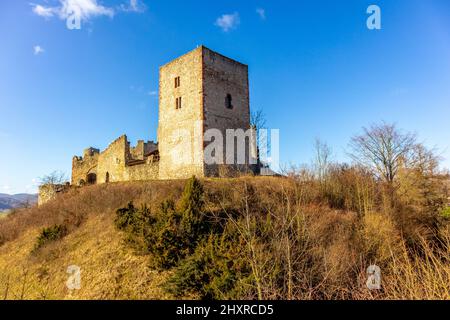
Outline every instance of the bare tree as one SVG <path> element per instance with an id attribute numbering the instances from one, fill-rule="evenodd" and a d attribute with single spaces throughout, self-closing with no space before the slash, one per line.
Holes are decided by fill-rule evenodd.
<path id="1" fill-rule="evenodd" d="M 392 184 L 400 168 L 405 167 L 407 168 L 413 165 L 416 160 L 415 156 L 418 144 L 415 134 L 403 133 L 393 124 L 383 123 L 379 125 L 373 125 L 369 128 L 363 128 L 363 134 L 359 135 L 353 137 L 350 143 L 351 152 L 349 154 L 354 161 L 370 169 L 379 177 L 388 183 Z"/>
<path id="2" fill-rule="evenodd" d="M 270 151 L 270 147 L 268 139 L 267 134 L 265 136 L 260 134 L 261 130 L 262 129 L 266 129 L 266 116 L 262 109 L 259 109 L 252 111 L 250 115 L 250 124 L 252 128 L 256 131 L 256 141 L 259 152 L 261 150 L 265 150 L 268 154 Z"/>
<path id="3" fill-rule="evenodd" d="M 410 161 L 410 165 L 420 172 L 425 175 L 429 175 L 431 176 L 437 174 L 439 169 L 439 164 L 441 160 L 441 156 L 437 155 L 436 149 L 428 149 L 422 144 L 419 143 L 414 146 L 412 157 Z"/>
<path id="4" fill-rule="evenodd" d="M 315 151 L 314 166 L 317 178 L 322 182 L 328 171 L 330 164 L 332 153 L 332 151 L 328 144 L 322 141 L 318 138 L 315 139 L 314 147 Z"/>
<path id="5" fill-rule="evenodd" d="M 257 131 L 266 126 L 266 117 L 262 109 L 258 109 L 256 110 L 251 112 L 250 117 L 250 123 Z"/>
<path id="6" fill-rule="evenodd" d="M 39 184 L 42 185 L 58 185 L 65 184 L 68 180 L 68 179 L 65 173 L 60 171 L 53 171 L 53 172 L 49 174 L 39 178 Z"/>

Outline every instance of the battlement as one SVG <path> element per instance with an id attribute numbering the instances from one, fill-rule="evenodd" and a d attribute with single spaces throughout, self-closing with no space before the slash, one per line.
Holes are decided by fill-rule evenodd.
<path id="1" fill-rule="evenodd" d="M 137 144 L 135 147 L 131 147 L 130 149 L 130 153 L 131 159 L 129 160 L 144 160 L 144 158 L 157 150 L 158 150 L 158 144 L 153 141 L 150 141 L 144 142 L 144 140 L 138 140 Z"/>
<path id="2" fill-rule="evenodd" d="M 100 150 L 92 147 L 88 147 L 90 148 L 85 149 L 83 153 L 83 157 L 85 158 L 87 157 L 91 157 L 100 153 Z"/>

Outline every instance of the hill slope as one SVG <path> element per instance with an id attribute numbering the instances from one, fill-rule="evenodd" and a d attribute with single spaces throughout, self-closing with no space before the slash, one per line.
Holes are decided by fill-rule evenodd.
<path id="1" fill-rule="evenodd" d="M 170 295 L 164 293 L 160 286 L 166 273 L 149 269 L 149 258 L 135 253 L 124 243 L 122 234 L 114 226 L 114 210 L 130 200 L 138 200 L 139 194 L 135 190 L 145 186 L 140 184 L 124 186 L 119 184 L 114 186 L 95 186 L 70 192 L 39 208 L 24 209 L 4 219 L 3 232 L 0 236 L 4 243 L 0 248 L 0 296 L 9 299 L 169 299 Z M 64 221 L 71 226 L 69 234 L 61 240 L 48 245 L 37 253 L 32 253 L 41 229 Z M 81 267 L 81 290 L 68 291 L 66 285 L 69 275 L 66 271 L 71 264 Z M 101 196 L 96 193 L 110 194 L 110 197 L 103 197 L 104 201 L 98 201 Z M 127 194 L 117 197 L 115 193 L 123 193 Z M 122 199 L 115 202 L 110 199 Z"/>
<path id="2" fill-rule="evenodd" d="M 420 255 L 428 255 L 426 262 L 417 257 L 407 255 L 401 233 L 386 212 L 367 211 L 363 214 L 346 203 L 342 208 L 331 208 L 325 201 L 318 185 L 282 178 L 248 178 L 203 180 L 204 189 L 205 213 L 232 212 L 236 216 L 221 221 L 230 222 L 227 230 L 236 224 L 238 233 L 228 233 L 237 240 L 225 240 L 218 262 L 213 259 L 207 265 L 219 278 L 208 284 L 208 288 L 223 298 L 252 298 L 277 299 L 281 298 L 310 299 L 425 299 L 430 298 L 449 299 L 450 277 L 448 245 L 437 257 L 425 249 Z M 175 297 L 166 291 L 165 282 L 180 270 L 173 268 L 164 271 L 154 267 L 153 256 L 144 251 L 136 251 L 126 239 L 126 234 L 115 227 L 116 209 L 125 207 L 132 200 L 136 208 L 146 204 L 150 213 L 159 214 L 162 202 L 168 199 L 179 201 L 186 181 L 150 181 L 98 185 L 75 189 L 40 207 L 24 209 L 0 220 L 0 296 L 9 299 L 171 299 Z M 366 286 L 366 268 L 373 262 L 383 268 L 383 291 L 370 292 Z M 44 228 L 61 224 L 67 228 L 65 236 L 36 250 L 37 239 Z M 71 264 L 81 267 L 81 290 L 69 291 L 65 285 L 69 275 L 66 271 Z M 188 290 L 176 298 L 197 297 L 202 293 Z M 227 293 L 217 289 L 224 284 L 230 289 Z M 216 255 L 211 248 L 207 246 L 201 249 Z M 236 255 L 244 265 L 235 266 Z M 206 254 L 200 254 L 190 259 L 202 259 Z M 443 225 L 442 232 L 448 232 L 448 225 Z"/>

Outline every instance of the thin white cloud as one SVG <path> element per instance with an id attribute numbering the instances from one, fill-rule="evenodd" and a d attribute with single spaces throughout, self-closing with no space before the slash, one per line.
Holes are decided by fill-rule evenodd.
<path id="1" fill-rule="evenodd" d="M 126 12 L 139 12 L 137 13 L 144 12 L 147 8 L 147 7 L 142 1 L 138 0 L 130 0 L 128 4 L 121 4 L 120 6 L 120 10 Z"/>
<path id="2" fill-rule="evenodd" d="M 240 17 L 238 12 L 234 12 L 236 13 L 228 14 L 224 14 L 220 17 L 216 19 L 215 25 L 219 27 L 225 32 L 227 32 L 233 29 L 237 28 L 237 27 L 240 23 Z"/>
<path id="3" fill-rule="evenodd" d="M 265 21 L 266 17 L 265 9 L 261 8 L 257 8 L 256 11 L 256 12 L 263 21 L 264 19 Z"/>
<path id="4" fill-rule="evenodd" d="M 96 0 L 60 0 L 61 6 L 59 11 L 59 15 L 61 19 L 65 19 L 69 17 L 74 14 L 78 17 L 83 21 L 87 21 L 93 17 L 100 16 L 105 15 L 103 16 L 114 17 L 114 10 L 111 8 L 103 6 L 98 4 Z"/>
<path id="5" fill-rule="evenodd" d="M 156 91 L 149 91 L 148 94 L 150 96 L 155 96 L 159 93 Z"/>
<path id="6" fill-rule="evenodd" d="M 10 191 L 11 193 L 12 187 L 8 185 L 4 185 L 2 186 L 2 190 L 4 193 L 8 193 L 9 195 Z"/>
<path id="7" fill-rule="evenodd" d="M 34 55 L 38 55 L 44 53 L 45 50 L 40 46 L 39 45 L 35 45 L 33 48 Z"/>
<path id="8" fill-rule="evenodd" d="M 75 17 L 82 21 L 87 21 L 94 17 L 101 16 L 107 16 L 111 18 L 113 17 L 115 13 L 113 8 L 104 6 L 98 3 L 97 0 L 59 0 L 59 5 L 52 7 L 47 7 L 42 5 L 31 3 L 32 11 L 36 14 L 43 17 L 48 18 L 55 16 L 57 16 L 61 19 L 64 20 L 70 17 Z"/>
<path id="9" fill-rule="evenodd" d="M 25 193 L 37 193 L 38 189 L 39 183 L 38 179 L 34 178 L 31 181 L 31 183 L 25 186 Z"/>
<path id="10" fill-rule="evenodd" d="M 41 5 L 37 4 L 30 4 L 33 6 L 32 11 L 36 14 L 43 17 L 47 18 L 51 17 L 56 13 L 53 7 L 45 7 Z"/>

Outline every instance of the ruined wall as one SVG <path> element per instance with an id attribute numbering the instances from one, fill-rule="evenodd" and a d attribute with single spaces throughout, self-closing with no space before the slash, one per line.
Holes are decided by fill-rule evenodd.
<path id="1" fill-rule="evenodd" d="M 187 54 L 161 67 L 159 83 L 160 90 L 159 97 L 159 107 L 158 146 L 160 157 L 159 178 L 164 179 L 187 178 L 192 175 L 203 176 L 203 113 L 202 104 L 203 100 L 202 91 L 202 59 L 203 47 L 199 47 Z M 176 100 L 181 96 L 181 108 L 176 109 Z M 180 86 L 175 88 L 175 77 L 180 77 Z"/>
<path id="2" fill-rule="evenodd" d="M 219 129 L 222 133 L 223 137 L 223 161 L 226 162 L 226 129 L 242 129 L 246 132 L 250 127 L 249 93 L 248 76 L 248 66 L 221 55 L 206 48 L 203 48 L 203 68 L 204 116 L 204 124 L 205 130 L 213 128 Z M 220 166 L 221 168 L 205 165 L 206 175 L 220 175 L 222 170 L 225 175 L 232 175 L 234 170 L 243 171 L 249 170 L 249 165 L 237 166 Z M 250 149 L 249 146 L 250 141 L 248 138 L 245 143 L 245 164 L 248 164 L 249 154 Z M 233 163 L 237 164 L 237 140 L 231 154 L 235 156 Z M 232 108 L 228 108 L 226 103 L 227 95 L 229 95 Z"/>
<path id="3" fill-rule="evenodd" d="M 130 152 L 132 160 L 133 159 L 140 160 L 144 160 L 145 155 L 147 155 L 157 150 L 159 146 L 152 141 L 144 142 L 144 140 L 139 140 L 136 146 L 130 148 Z"/>
<path id="4" fill-rule="evenodd" d="M 127 155 L 129 155 L 129 144 L 126 135 L 123 135 L 110 144 L 98 157 L 97 178 L 97 183 L 114 182 L 127 180 L 126 164 L 128 159 Z"/>
<path id="5" fill-rule="evenodd" d="M 83 157 L 74 156 L 72 160 L 72 168 L 71 185 L 83 185 L 88 183 L 89 177 L 96 178 L 97 174 L 97 169 L 99 154 L 99 149 L 89 148 L 85 150 Z"/>
<path id="6" fill-rule="evenodd" d="M 43 185 L 39 186 L 38 197 L 38 206 L 42 205 L 47 202 L 53 199 L 59 194 L 68 191 L 70 187 L 70 185 L 53 184 L 45 184 L 47 185 Z"/>
<path id="7" fill-rule="evenodd" d="M 123 135 L 110 144 L 103 152 L 99 153 L 99 149 L 89 148 L 84 151 L 84 157 L 74 157 L 72 168 L 72 185 L 79 186 L 92 183 L 100 183 L 139 180 L 150 180 L 159 178 L 159 158 L 157 154 L 148 155 L 157 150 L 157 144 L 150 141 L 146 143 L 142 140 L 138 141 L 136 147 L 131 148 L 126 136 Z M 92 180 L 95 175 L 95 181 Z"/>

